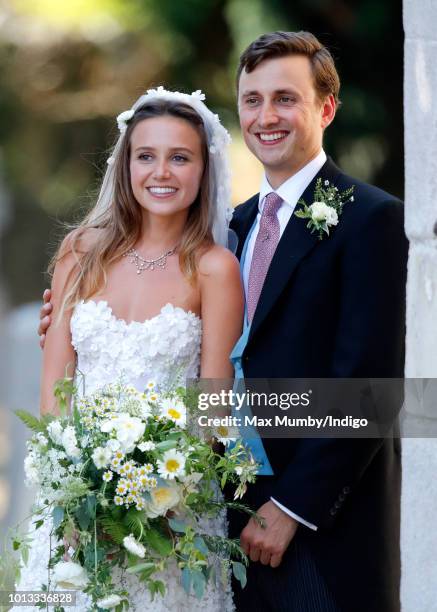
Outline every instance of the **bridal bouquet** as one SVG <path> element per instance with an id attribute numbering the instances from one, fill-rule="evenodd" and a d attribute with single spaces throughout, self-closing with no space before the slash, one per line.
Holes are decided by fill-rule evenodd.
<path id="1" fill-rule="evenodd" d="M 167 393 L 157 393 L 153 383 L 148 383 L 145 393 L 121 384 L 110 385 L 89 396 L 78 397 L 68 379 L 58 383 L 55 393 L 59 401 L 61 417 L 46 415 L 39 419 L 23 411 L 16 413 L 34 433 L 28 444 L 28 454 L 25 460 L 26 480 L 39 488 L 38 506 L 34 514 L 36 530 L 41 527 L 48 513 L 52 516 L 55 545 L 50 554 L 50 583 L 42 587 L 49 591 L 52 587 L 80 589 L 89 594 L 95 609 L 129 608 L 128 593 L 114 586 L 110 572 L 117 567 L 137 576 L 152 595 L 165 593 L 165 584 L 158 574 L 171 562 L 178 564 L 184 589 L 201 598 L 208 580 L 219 579 L 220 572 L 227 572 L 229 567 L 244 586 L 246 558 L 237 542 L 222 536 L 203 533 L 198 524 L 198 517 L 215 516 L 227 506 L 250 511 L 237 501 L 224 502 L 219 490 L 228 480 L 236 485 L 236 499 L 244 494 L 246 483 L 254 481 L 257 466 L 241 442 L 237 442 L 223 457 L 207 441 L 196 436 L 187 427 L 187 408 L 190 404 L 190 391 L 180 389 Z M 28 538 L 15 537 L 14 548 L 21 549 L 24 559 L 29 546 Z M 71 414 L 66 414 L 69 391 L 73 393 Z"/>

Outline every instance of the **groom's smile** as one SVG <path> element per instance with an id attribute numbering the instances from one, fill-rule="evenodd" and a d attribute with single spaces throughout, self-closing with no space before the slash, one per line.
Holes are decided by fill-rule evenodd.
<path id="1" fill-rule="evenodd" d="M 272 146 L 277 144 L 281 142 L 286 138 L 289 133 L 288 131 L 276 131 L 271 133 L 267 132 L 260 132 L 256 134 L 260 141 L 263 145 Z"/>

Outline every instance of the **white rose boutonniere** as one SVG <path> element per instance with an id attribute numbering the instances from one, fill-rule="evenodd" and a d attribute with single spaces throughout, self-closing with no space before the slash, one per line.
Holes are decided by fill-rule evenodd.
<path id="1" fill-rule="evenodd" d="M 322 180 L 320 177 L 316 182 L 314 195 L 315 201 L 309 207 L 301 197 L 298 203 L 302 207 L 294 213 L 296 216 L 303 219 L 308 219 L 307 228 L 311 229 L 311 233 L 318 232 L 319 236 L 319 241 L 323 239 L 325 232 L 329 236 L 329 228 L 338 224 L 340 215 L 342 214 L 344 205 L 348 202 L 354 202 L 353 194 L 354 186 L 340 193 L 337 187 L 330 185 L 329 181 L 325 180 L 322 186 Z"/>

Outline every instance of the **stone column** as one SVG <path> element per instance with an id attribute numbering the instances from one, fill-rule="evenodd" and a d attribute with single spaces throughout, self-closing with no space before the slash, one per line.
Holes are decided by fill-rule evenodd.
<path id="1" fill-rule="evenodd" d="M 433 0 L 404 0 L 405 58 L 405 93 L 406 230 L 410 243 L 407 295 L 407 343 L 406 376 L 413 378 L 437 378 L 437 63 L 435 59 L 437 52 L 437 2 Z M 421 401 L 406 403 L 406 425 L 410 432 L 421 431 L 424 437 L 403 439 L 403 481 L 401 535 L 402 572 L 401 599 L 403 612 L 437 612 L 437 404 L 425 395 Z M 431 381 L 429 388 L 435 390 L 427 396 L 437 398 L 436 383 Z"/>

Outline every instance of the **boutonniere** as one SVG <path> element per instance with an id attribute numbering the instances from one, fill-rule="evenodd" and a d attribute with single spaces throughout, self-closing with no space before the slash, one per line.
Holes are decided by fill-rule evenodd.
<path id="1" fill-rule="evenodd" d="M 329 236 L 329 227 L 337 225 L 344 206 L 348 202 L 354 202 L 353 192 L 355 185 L 343 192 L 339 192 L 337 187 L 331 184 L 326 180 L 322 183 L 322 179 L 318 178 L 316 182 L 314 194 L 314 201 L 309 207 L 302 198 L 297 203 L 303 207 L 294 213 L 298 217 L 304 219 L 308 219 L 307 228 L 311 229 L 311 233 L 319 232 L 319 240 L 323 239 L 325 233 Z"/>

